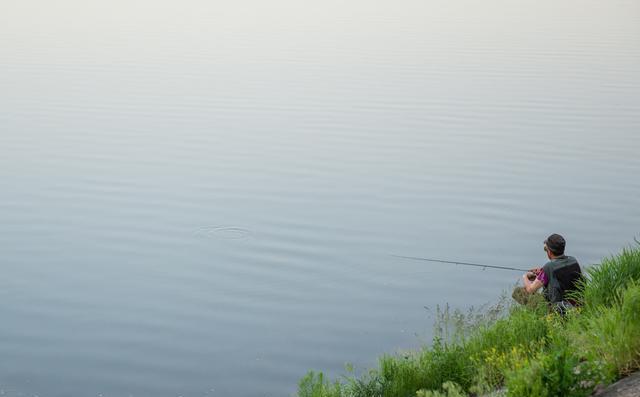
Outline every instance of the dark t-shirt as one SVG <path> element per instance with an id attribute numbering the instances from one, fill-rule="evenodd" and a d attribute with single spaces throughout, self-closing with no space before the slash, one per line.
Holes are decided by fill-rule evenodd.
<path id="1" fill-rule="evenodd" d="M 568 291 L 569 285 L 562 285 L 562 282 L 554 277 L 554 272 L 562 268 L 576 267 L 579 274 L 580 270 L 579 265 L 575 258 L 570 256 L 560 256 L 562 257 L 555 258 L 545 264 L 542 269 L 537 278 L 543 283 L 545 297 L 551 302 L 561 302 L 564 298 L 564 293 Z"/>

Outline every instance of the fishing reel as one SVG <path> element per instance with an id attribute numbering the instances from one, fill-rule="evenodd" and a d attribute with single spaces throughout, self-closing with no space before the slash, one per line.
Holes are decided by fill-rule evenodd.
<path id="1" fill-rule="evenodd" d="M 530 281 L 534 281 L 542 271 L 542 269 L 540 268 L 532 268 L 534 269 L 530 269 L 527 273 L 527 277 Z"/>

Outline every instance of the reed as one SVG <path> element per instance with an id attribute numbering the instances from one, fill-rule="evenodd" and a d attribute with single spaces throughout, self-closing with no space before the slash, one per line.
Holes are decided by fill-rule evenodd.
<path id="1" fill-rule="evenodd" d="M 587 278 L 582 281 L 581 291 L 578 296 L 586 310 L 598 309 L 601 306 L 609 306 L 614 303 L 619 296 L 619 292 L 631 283 L 640 281 L 640 247 L 624 248 L 621 253 L 617 255 L 603 259 L 600 265 L 590 267 L 587 271 Z"/>

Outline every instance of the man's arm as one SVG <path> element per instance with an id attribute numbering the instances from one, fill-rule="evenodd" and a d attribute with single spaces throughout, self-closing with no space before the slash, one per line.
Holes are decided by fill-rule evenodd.
<path id="1" fill-rule="evenodd" d="M 534 272 L 529 272 L 524 275 L 523 276 L 523 281 L 524 287 L 526 292 L 531 294 L 536 292 L 537 291 L 542 287 L 543 287 L 543 282 L 537 277 L 532 281 L 529 279 L 530 275 L 536 276 Z"/>

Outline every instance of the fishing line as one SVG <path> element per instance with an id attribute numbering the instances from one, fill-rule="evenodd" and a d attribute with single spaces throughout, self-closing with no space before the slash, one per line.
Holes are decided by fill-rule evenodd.
<path id="1" fill-rule="evenodd" d="M 460 265 L 477 267 L 486 268 L 492 268 L 496 269 L 509 270 L 523 272 L 528 272 L 529 270 L 503 266 L 483 264 L 457 261 L 444 260 L 428 258 L 409 256 L 389 254 L 394 257 L 412 260 L 426 261 L 431 262 L 453 264 Z"/>

